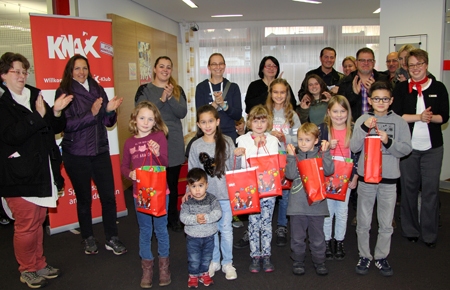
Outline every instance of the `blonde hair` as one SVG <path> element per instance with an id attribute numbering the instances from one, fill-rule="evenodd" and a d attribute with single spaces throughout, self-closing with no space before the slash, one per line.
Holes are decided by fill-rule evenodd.
<path id="1" fill-rule="evenodd" d="M 239 120 L 235 121 L 235 126 L 237 126 L 243 123 L 245 123 L 245 121 L 244 117 L 241 117 Z"/>
<path id="2" fill-rule="evenodd" d="M 356 69 L 357 64 L 356 66 L 356 61 L 355 57 L 351 56 L 348 56 L 344 58 L 342 62 L 342 66 L 344 66 L 344 63 L 348 60 L 352 62 L 353 62 L 353 63 Z"/>
<path id="3" fill-rule="evenodd" d="M 337 104 L 343 107 L 347 112 L 346 128 L 345 145 L 347 147 L 349 146 L 351 137 L 352 135 L 352 121 L 351 108 L 347 98 L 341 95 L 335 95 L 329 100 L 328 105 L 327 112 L 324 119 L 324 123 L 327 125 L 328 135 L 331 138 L 333 138 L 332 131 L 333 126 L 332 121 L 330 117 L 329 112 L 335 104 Z"/>
<path id="4" fill-rule="evenodd" d="M 167 137 L 168 133 L 168 129 L 161 116 L 159 109 L 152 103 L 148 101 L 142 101 L 136 106 L 130 116 L 129 125 L 128 123 L 129 132 L 134 135 L 137 135 L 138 133 L 137 123 L 136 119 L 141 109 L 146 108 L 152 111 L 154 115 L 155 120 L 155 124 L 152 128 L 151 132 L 153 132 L 162 131 Z"/>
<path id="5" fill-rule="evenodd" d="M 181 95 L 181 91 L 175 79 L 170 74 L 169 82 L 173 87 L 173 95 L 178 102 L 179 100 Z M 172 69 L 173 69 L 173 63 L 171 59 L 167 56 L 161 56 L 157 58 L 154 65 L 154 67 L 155 69 L 161 59 L 164 59 L 170 61 Z M 153 71 L 153 79 L 155 79 L 156 75 L 155 71 Z"/>
<path id="6" fill-rule="evenodd" d="M 263 119 L 267 119 L 268 123 L 267 127 L 266 132 L 271 131 L 273 126 L 273 118 L 266 107 L 262 105 L 258 105 L 254 107 L 253 107 L 249 113 L 247 117 L 247 123 L 246 125 L 249 130 L 251 130 L 251 127 L 253 120 Z"/>
<path id="7" fill-rule="evenodd" d="M 408 57 L 409 53 L 411 53 L 409 52 L 415 49 L 415 47 L 413 45 L 409 44 L 404 44 L 406 45 L 401 46 L 399 50 L 398 49 L 398 54 L 399 56 L 402 52 L 406 51 L 408 54 L 406 57 Z"/>
<path id="8" fill-rule="evenodd" d="M 284 85 L 286 89 L 286 98 L 283 105 L 284 116 L 287 124 L 288 123 L 292 128 L 294 126 L 294 122 L 293 118 L 294 114 L 293 108 L 290 99 L 291 99 L 290 92 L 290 86 L 286 80 L 281 78 L 277 78 L 270 83 L 268 91 L 268 95 L 266 101 L 266 106 L 269 112 L 272 116 L 273 119 L 273 111 L 275 106 L 272 97 L 272 93 L 274 85 L 279 84 Z"/>
<path id="9" fill-rule="evenodd" d="M 297 136 L 301 134 L 302 133 L 308 135 L 313 135 L 317 140 L 319 137 L 320 132 L 318 127 L 316 124 L 308 122 L 304 123 L 299 127 L 297 134 Z"/>

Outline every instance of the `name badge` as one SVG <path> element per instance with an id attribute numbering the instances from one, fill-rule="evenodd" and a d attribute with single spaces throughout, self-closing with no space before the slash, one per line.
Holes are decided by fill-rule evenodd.
<path id="1" fill-rule="evenodd" d="M 431 95 L 430 93 L 429 97 L 431 98 L 435 98 L 438 96 L 434 94 Z"/>

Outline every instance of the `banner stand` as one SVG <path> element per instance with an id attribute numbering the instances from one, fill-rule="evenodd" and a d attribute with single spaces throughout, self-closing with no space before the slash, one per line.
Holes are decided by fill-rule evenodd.
<path id="1" fill-rule="evenodd" d="M 90 74 L 104 89 L 110 101 L 115 96 L 114 89 L 113 60 L 112 33 L 112 25 L 111 20 L 102 20 L 84 19 L 75 17 L 30 14 L 31 35 L 34 59 L 36 82 L 36 87 L 40 89 L 45 100 L 51 107 L 54 103 L 55 91 L 59 87 L 66 64 L 70 58 L 76 54 L 80 54 L 88 58 L 90 65 Z M 49 235 L 78 228 L 77 203 L 76 193 L 66 172 L 62 165 L 61 173 L 65 180 L 64 193 L 59 197 L 56 208 L 49 208 L 48 213 L 49 226 L 46 230 Z M 120 158 L 118 144 L 117 126 L 108 129 L 109 151 L 112 165 L 117 217 L 129 215 L 126 206 L 120 170 Z M 93 181 L 91 185 L 92 197 L 92 223 L 102 222 L 102 212 L 100 198 L 96 186 Z M 59 145 L 61 140 L 59 135 L 56 141 Z"/>
<path id="2" fill-rule="evenodd" d="M 55 228 L 51 228 L 50 226 L 47 226 L 46 229 L 47 234 L 51 235 L 56 234 L 74 229 L 79 228 L 79 224 L 77 221 L 76 223 L 68 224 L 67 225 Z M 126 208 L 126 210 L 118 212 L 117 213 L 117 218 L 124 217 L 128 215 L 128 211 Z M 93 218 L 92 221 L 93 224 L 101 223 L 102 221 L 102 217 L 96 217 L 98 218 Z"/>

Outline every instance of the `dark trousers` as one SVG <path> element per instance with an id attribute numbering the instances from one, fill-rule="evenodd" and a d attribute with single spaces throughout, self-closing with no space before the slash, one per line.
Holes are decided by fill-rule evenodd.
<path id="1" fill-rule="evenodd" d="M 443 146 L 423 151 L 413 150 L 411 154 L 400 161 L 402 194 L 401 197 L 401 215 L 402 235 L 406 237 L 421 237 L 424 242 L 429 243 L 435 243 L 437 239 L 439 215 L 439 185 L 443 154 Z M 419 215 L 418 200 L 420 187 L 421 185 L 421 196 L 420 219 Z"/>
<path id="2" fill-rule="evenodd" d="M 203 273 L 208 272 L 209 266 L 212 259 L 214 247 L 214 235 L 206 237 L 201 238 L 193 237 L 186 235 L 187 243 L 188 267 L 188 274 L 198 276 Z"/>
<path id="3" fill-rule="evenodd" d="M 74 188 L 77 200 L 77 209 L 78 219 L 81 231 L 81 235 L 83 239 L 93 236 L 91 205 L 92 204 L 91 177 L 97 188 L 98 195 L 99 195 L 102 208 L 102 216 L 105 235 L 107 240 L 110 240 L 112 236 L 117 236 L 118 232 L 116 222 L 117 217 L 116 208 L 115 191 L 111 160 L 108 152 L 103 153 L 96 156 L 76 156 L 63 152 L 63 160 L 65 168 Z"/>
<path id="4" fill-rule="evenodd" d="M 179 212 L 177 208 L 178 198 L 178 181 L 181 169 L 181 165 L 176 165 L 178 166 L 167 167 L 167 172 L 166 177 L 170 193 L 169 196 L 168 222 L 169 225 L 176 225 L 179 221 Z"/>
<path id="5" fill-rule="evenodd" d="M 306 237 L 309 236 L 309 245 L 312 257 L 313 264 L 320 264 L 325 262 L 325 238 L 323 229 L 324 223 L 324 216 L 290 215 L 291 235 L 291 251 L 292 249 L 291 258 L 296 262 L 304 262 L 306 253 Z"/>

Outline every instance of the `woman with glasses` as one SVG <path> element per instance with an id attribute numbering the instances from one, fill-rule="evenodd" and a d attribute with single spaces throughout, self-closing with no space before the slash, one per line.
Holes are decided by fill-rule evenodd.
<path id="1" fill-rule="evenodd" d="M 396 83 L 401 82 L 408 80 L 410 76 L 408 72 L 409 71 L 407 61 L 410 51 L 414 50 L 416 48 L 412 45 L 410 44 L 406 44 L 401 47 L 400 48 L 398 52 L 398 60 L 400 63 L 400 67 L 397 69 L 395 77 L 393 80 L 394 82 L 394 88 Z M 428 71 L 427 72 L 426 71 L 427 75 L 430 79 L 436 80 L 434 76 Z"/>
<path id="2" fill-rule="evenodd" d="M 0 165 L 0 196 L 4 198 L 15 220 L 14 227 L 14 252 L 21 273 L 20 281 L 27 284 L 30 288 L 39 288 L 47 284 L 47 279 L 57 278 L 61 271 L 48 265 L 43 254 L 43 224 L 46 218 L 47 207 L 56 207 L 56 202 L 58 198 L 58 191 L 63 189 L 64 181 L 60 173 L 61 157 L 59 149 L 55 141 L 55 135 L 63 130 L 66 124 L 66 120 L 62 111 L 72 100 L 72 96 L 63 95 L 56 99 L 52 108 L 45 102 L 39 89 L 26 84 L 30 64 L 26 58 L 20 54 L 8 52 L 0 57 L 0 71 L 2 82 L 0 86 L 0 150 L 2 158 Z"/>
<path id="3" fill-rule="evenodd" d="M 327 110 L 328 102 L 332 95 L 327 86 L 325 82 L 316 74 L 312 74 L 307 76 L 305 82 L 307 86 L 303 97 L 301 101 L 297 111 L 299 114 L 301 123 L 311 122 L 317 125 L 323 123 Z"/>
<path id="4" fill-rule="evenodd" d="M 410 51 L 409 55 L 406 59 L 410 79 L 396 85 L 394 92 L 394 98 L 392 109 L 399 115 L 408 122 L 412 137 L 411 141 L 413 149 L 412 153 L 400 161 L 401 179 L 401 213 L 402 235 L 412 242 L 417 242 L 420 238 L 429 248 L 435 248 L 437 240 L 439 207 L 439 185 L 443 154 L 443 138 L 441 126 L 449 121 L 449 102 L 447 89 L 444 84 L 427 76 L 428 60 L 428 53 L 420 49 L 415 49 Z M 418 200 L 421 195 L 421 206 L 418 208 Z"/>
<path id="5" fill-rule="evenodd" d="M 245 110 L 247 115 L 253 107 L 260 104 L 265 105 L 267 99 L 268 93 L 268 88 L 271 82 L 276 78 L 280 77 L 280 66 L 278 61 L 275 57 L 271 56 L 265 56 L 261 61 L 259 66 L 258 75 L 261 78 L 252 82 L 251 82 L 247 90 L 245 98 L 245 102 L 246 106 Z M 291 96 L 290 101 L 292 105 L 295 111 L 296 105 L 296 99 L 291 87 L 290 88 L 290 94 Z"/>
<path id="6" fill-rule="evenodd" d="M 208 69 L 211 73 L 210 78 L 203 81 L 197 85 L 195 96 L 196 109 L 204 105 L 210 104 L 218 110 L 220 121 L 220 128 L 222 133 L 232 138 L 233 142 L 236 142 L 237 135 L 235 127 L 235 121 L 239 121 L 242 116 L 242 107 L 240 90 L 237 84 L 231 82 L 223 76 L 226 68 L 225 60 L 222 54 L 218 53 L 214 53 L 209 57 L 208 64 Z"/>

